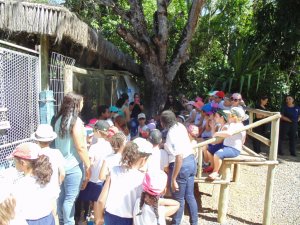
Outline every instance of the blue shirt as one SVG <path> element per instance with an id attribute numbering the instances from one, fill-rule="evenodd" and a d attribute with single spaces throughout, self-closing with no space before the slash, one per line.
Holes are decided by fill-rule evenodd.
<path id="1" fill-rule="evenodd" d="M 290 119 L 293 123 L 297 123 L 298 121 L 298 119 L 300 115 L 300 108 L 299 106 L 289 107 L 285 105 L 282 109 L 281 112 L 282 115 Z"/>

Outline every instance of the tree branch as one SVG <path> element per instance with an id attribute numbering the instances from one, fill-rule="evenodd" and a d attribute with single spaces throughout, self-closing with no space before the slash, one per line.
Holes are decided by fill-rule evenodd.
<path id="1" fill-rule="evenodd" d="M 173 59 L 171 63 L 169 64 L 168 68 L 168 72 L 166 76 L 169 81 L 172 81 L 175 77 L 178 70 L 181 65 L 187 61 L 188 57 L 187 50 L 189 45 L 191 41 L 197 25 L 198 19 L 200 15 L 202 7 L 204 3 L 204 0 L 194 0 L 191 7 L 188 20 L 183 31 L 180 39 L 178 42 L 177 46 L 174 51 L 173 55 Z"/>
<path id="2" fill-rule="evenodd" d="M 167 9 L 167 1 L 165 0 L 157 0 L 157 10 L 156 14 L 157 18 L 157 24 L 153 24 L 155 25 L 153 26 L 157 25 L 158 29 L 157 32 L 158 32 L 156 36 L 157 36 L 156 40 L 158 40 L 158 44 L 157 48 L 159 53 L 159 61 L 161 65 L 164 65 L 166 62 L 167 57 L 168 41 L 169 35 L 168 28 Z"/>
<path id="3" fill-rule="evenodd" d="M 133 49 L 140 57 L 144 57 L 147 51 L 147 46 L 142 42 L 141 42 L 128 31 L 124 26 L 120 25 L 117 30 L 117 33 L 123 38 L 125 42 L 129 44 Z"/>
<path id="4" fill-rule="evenodd" d="M 134 29 L 133 30 L 135 34 L 136 37 L 139 37 L 139 39 L 145 41 L 149 46 L 150 47 L 152 43 L 147 29 L 147 25 L 143 11 L 142 3 L 141 2 L 143 1 L 137 0 L 128 0 L 128 1 L 130 5 L 130 13 L 131 25 L 132 25 Z"/>

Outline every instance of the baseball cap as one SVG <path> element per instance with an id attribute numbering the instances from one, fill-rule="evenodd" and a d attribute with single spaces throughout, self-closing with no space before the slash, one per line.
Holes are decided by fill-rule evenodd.
<path id="1" fill-rule="evenodd" d="M 110 126 L 108 122 L 104 120 L 99 120 L 95 123 L 94 128 L 94 129 L 102 131 L 107 132 Z"/>
<path id="2" fill-rule="evenodd" d="M 220 98 L 224 98 L 225 97 L 225 93 L 223 91 L 219 91 L 214 95 Z"/>
<path id="3" fill-rule="evenodd" d="M 232 109 L 231 107 L 230 114 L 234 115 L 243 120 L 244 120 L 246 115 L 244 110 L 242 108 L 238 107 L 233 107 Z"/>
<path id="4" fill-rule="evenodd" d="M 151 170 L 153 171 L 148 171 L 145 175 L 142 185 L 144 191 L 152 195 L 156 196 L 161 194 L 164 190 L 166 186 L 167 182 L 167 177 L 166 173 L 161 170 Z"/>
<path id="5" fill-rule="evenodd" d="M 191 105 L 195 104 L 195 101 L 189 101 L 188 100 L 187 105 Z"/>
<path id="6" fill-rule="evenodd" d="M 146 119 L 146 115 L 144 113 L 140 113 L 139 115 L 138 113 L 138 119 Z"/>
<path id="7" fill-rule="evenodd" d="M 219 91 L 215 90 L 217 91 L 212 91 L 208 93 L 209 96 L 213 96 L 217 94 L 216 93 Z"/>
<path id="8" fill-rule="evenodd" d="M 24 142 L 26 143 L 19 144 L 14 150 L 7 158 L 8 159 L 10 159 L 14 157 L 18 157 L 24 159 L 28 159 L 33 160 L 38 158 L 40 154 L 41 149 L 40 146 L 35 143 L 28 142 Z"/>
<path id="9" fill-rule="evenodd" d="M 202 101 L 198 101 L 196 102 L 192 105 L 198 109 L 201 109 L 203 107 L 204 103 Z"/>
<path id="10" fill-rule="evenodd" d="M 116 113 L 120 110 L 115 106 L 110 106 L 109 109 L 110 112 L 112 112 Z"/>
<path id="11" fill-rule="evenodd" d="M 212 111 L 212 107 L 211 104 L 207 103 L 208 104 L 205 104 L 202 108 L 203 111 L 207 113 L 211 112 Z"/>
<path id="12" fill-rule="evenodd" d="M 138 148 L 138 151 L 141 153 L 152 154 L 152 149 L 153 147 L 151 143 L 145 139 L 140 137 L 138 137 L 133 140 L 133 143 L 137 144 Z"/>

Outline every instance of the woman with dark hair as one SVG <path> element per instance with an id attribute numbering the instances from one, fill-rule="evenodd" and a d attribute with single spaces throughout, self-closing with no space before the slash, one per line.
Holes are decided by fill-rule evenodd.
<path id="1" fill-rule="evenodd" d="M 283 141 L 285 136 L 287 135 L 289 140 L 289 149 L 291 156 L 296 156 L 296 136 L 298 127 L 298 123 L 300 120 L 300 107 L 295 105 L 295 99 L 291 95 L 287 95 L 285 100 L 286 104 L 282 107 L 281 112 L 281 118 L 280 131 L 279 138 L 278 153 L 279 155 L 283 155 Z"/>
<path id="2" fill-rule="evenodd" d="M 117 100 L 116 105 L 116 106 L 119 110 L 119 115 L 123 116 L 126 120 L 126 122 L 129 122 L 130 118 L 129 106 L 128 105 L 129 97 L 127 93 L 123 93 L 119 99 Z"/>
<path id="3" fill-rule="evenodd" d="M 178 115 L 182 112 L 181 111 L 185 110 L 185 109 L 179 101 L 171 94 L 169 94 L 163 110 L 170 110 L 176 114 L 174 115 Z"/>
<path id="4" fill-rule="evenodd" d="M 135 93 L 134 96 L 134 101 L 129 104 L 129 109 L 131 113 L 130 118 L 131 116 L 130 123 L 130 133 L 131 137 L 133 137 L 137 136 L 138 132 L 138 113 L 139 115 L 142 111 L 143 113 L 144 108 L 143 104 L 140 99 L 140 95 L 137 93 Z"/>
<path id="5" fill-rule="evenodd" d="M 267 110 L 266 106 L 268 102 L 269 99 L 268 96 L 262 96 L 259 98 L 259 102 L 257 106 L 256 104 L 256 109 L 262 110 L 266 111 Z M 267 124 L 265 124 L 258 126 L 253 129 L 254 131 L 255 132 L 263 136 L 266 136 L 267 128 Z M 261 142 L 258 140 L 254 138 L 253 139 L 253 148 L 256 153 L 260 153 L 261 151 Z M 257 113 L 255 116 L 254 121 L 255 122 L 260 120 L 265 117 L 264 116 L 260 114 Z"/>
<path id="6" fill-rule="evenodd" d="M 198 225 L 198 209 L 196 200 L 194 194 L 194 177 L 196 173 L 196 163 L 195 158 L 193 153 L 193 149 L 189 138 L 187 130 L 183 124 L 177 122 L 175 114 L 172 111 L 168 110 L 167 111 L 163 111 L 160 118 L 162 126 L 168 130 L 166 141 L 164 146 L 165 150 L 169 153 L 169 179 L 171 179 L 171 191 L 172 195 L 175 200 L 179 201 L 180 205 L 179 210 L 175 213 L 173 217 L 172 224 L 179 225 L 184 211 L 184 205 L 186 200 L 188 205 L 190 216 L 190 225 Z"/>
<path id="7" fill-rule="evenodd" d="M 83 174 L 82 162 L 84 164 L 85 174 L 85 179 L 89 180 L 90 174 L 90 161 L 88 156 L 84 125 L 82 121 L 79 117 L 79 115 L 83 106 L 83 97 L 74 93 L 69 93 L 65 95 L 60 110 L 55 119 L 54 127 L 58 136 L 55 140 L 55 145 L 62 153 L 65 159 L 65 178 L 61 186 L 61 191 L 58 200 L 58 214 L 61 225 L 65 225 L 74 224 L 75 201 L 79 193 Z"/>

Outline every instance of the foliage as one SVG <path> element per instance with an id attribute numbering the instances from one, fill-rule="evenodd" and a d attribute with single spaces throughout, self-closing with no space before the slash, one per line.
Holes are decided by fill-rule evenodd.
<path id="1" fill-rule="evenodd" d="M 299 88 L 300 86 L 300 57 L 299 53 L 300 41 L 300 2 L 295 0 L 260 1 L 240 0 L 214 1 L 212 0 L 207 2 L 201 22 L 199 26 L 190 50 L 190 61 L 181 69 L 175 85 L 176 91 L 185 93 L 191 98 L 197 95 L 205 96 L 208 91 L 217 89 L 229 92 L 241 92 L 247 102 L 256 102 L 258 95 L 267 94 L 271 97 L 271 107 L 275 110 L 279 110 L 284 94 L 290 93 L 300 98 Z"/>

